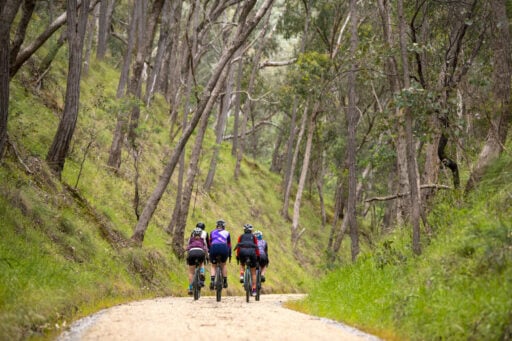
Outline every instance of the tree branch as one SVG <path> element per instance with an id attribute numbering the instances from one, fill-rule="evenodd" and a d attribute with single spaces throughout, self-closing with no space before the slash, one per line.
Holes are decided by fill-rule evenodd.
<path id="1" fill-rule="evenodd" d="M 365 200 L 365 202 L 381 201 L 385 201 L 400 198 L 409 195 L 409 192 L 405 193 L 399 193 L 382 197 L 376 197 L 370 198 Z M 452 189 L 454 188 L 445 185 L 431 184 L 425 184 L 420 186 L 420 189 L 434 188 L 441 189 Z"/>

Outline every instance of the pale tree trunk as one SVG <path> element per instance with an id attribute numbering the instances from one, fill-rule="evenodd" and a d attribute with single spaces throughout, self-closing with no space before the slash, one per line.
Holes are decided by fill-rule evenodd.
<path id="1" fill-rule="evenodd" d="M 406 140 L 407 148 L 406 152 L 407 158 L 407 167 L 410 192 L 409 198 L 411 211 L 410 216 L 412 223 L 412 248 L 415 254 L 421 254 L 420 231 L 420 218 L 421 214 L 420 210 L 421 206 L 419 188 L 419 179 L 415 149 L 415 143 L 413 133 L 413 118 L 411 108 L 406 107 L 402 109 L 405 111 Z M 406 35 L 407 37 L 403 7 L 403 0 L 398 0 L 397 5 L 399 24 L 400 47 L 402 60 L 403 82 L 405 90 L 410 88 L 409 71 L 407 52 Z"/>
<path id="2" fill-rule="evenodd" d="M 396 162 L 396 171 L 398 184 L 397 193 L 407 193 L 409 189 L 406 159 L 406 147 L 405 134 L 402 114 L 398 108 L 395 111 L 395 115 L 398 122 L 397 127 L 397 138 L 395 144 L 397 157 Z M 378 0 L 379 10 L 381 17 L 383 28 L 383 35 L 386 47 L 391 52 L 394 48 L 394 44 L 389 4 L 386 0 Z M 400 93 L 400 81 L 398 75 L 397 63 L 395 57 L 390 53 L 385 64 L 386 72 L 392 93 Z M 394 221 L 390 221 L 390 225 L 394 223 L 400 225 L 404 223 L 408 210 L 407 200 L 404 198 L 397 198 L 390 209 L 397 214 L 391 218 Z"/>
<path id="3" fill-rule="evenodd" d="M 214 68 L 208 82 L 204 88 L 196 109 L 189 124 L 177 143 L 173 152 L 169 160 L 160 177 L 156 187 L 149 198 L 134 231 L 131 239 L 136 242 L 141 243 L 143 240 L 150 220 L 169 182 L 178 161 L 190 136 L 197 125 L 201 117 L 211 110 L 214 102 L 219 93 L 220 89 L 218 83 L 227 63 L 231 60 L 234 54 L 245 42 L 250 34 L 273 3 L 273 0 L 267 0 L 263 2 L 257 12 L 249 18 L 248 17 L 256 2 L 255 0 L 245 1 L 237 31 L 230 46 L 223 51 L 216 66 Z"/>
<path id="4" fill-rule="evenodd" d="M 110 27 L 111 21 L 115 0 L 102 0 L 100 6 L 98 28 L 98 40 L 97 44 L 96 57 L 98 60 L 102 60 L 105 56 L 107 49 L 107 45 L 110 34 Z"/>
<path id="5" fill-rule="evenodd" d="M 82 57 L 82 53 L 86 28 L 89 5 L 89 0 L 84 0 L 79 10 L 76 0 L 68 0 L 67 3 L 68 14 L 69 60 L 65 102 L 62 116 L 51 146 L 47 155 L 46 160 L 49 166 L 59 179 L 63 170 L 65 161 L 74 132 L 78 115 L 79 108 L 80 86 Z"/>
<path id="6" fill-rule="evenodd" d="M 129 72 L 135 41 L 137 24 L 136 23 L 136 6 L 135 3 L 132 7 L 131 21 L 129 26 L 128 41 L 123 59 L 123 63 L 121 71 L 116 94 L 116 98 L 119 99 L 125 97 L 126 87 L 129 77 Z M 126 134 L 126 128 L 128 120 L 126 112 L 120 111 L 117 115 L 117 119 L 109 154 L 109 158 L 107 163 L 114 171 L 118 172 L 121 164 L 121 155 L 122 147 Z"/>
<path id="7" fill-rule="evenodd" d="M 239 144 L 238 135 L 239 119 L 240 115 L 241 99 L 241 91 L 243 71 L 243 55 L 241 55 L 238 64 L 237 76 L 236 85 L 236 92 L 234 102 L 234 110 L 233 117 L 234 115 L 233 134 L 233 139 L 231 151 L 232 156 L 236 156 L 237 154 Z"/>
<path id="8" fill-rule="evenodd" d="M 297 248 L 299 239 L 305 231 L 305 228 L 299 231 L 300 225 L 299 226 L 301 202 L 308 172 L 314 133 L 316 125 L 316 118 L 318 114 L 319 106 L 319 102 L 315 102 L 311 115 L 303 114 L 309 117 L 307 138 L 303 162 L 295 199 L 294 206 L 291 230 L 291 239 L 292 247 L 295 251 Z"/>
<path id="9" fill-rule="evenodd" d="M 160 32 L 158 44 L 157 53 L 147 81 L 146 87 L 145 100 L 146 106 L 149 106 L 152 97 L 155 90 L 157 80 L 161 70 L 164 58 L 165 53 L 168 46 L 169 35 L 171 28 L 171 17 L 174 13 L 173 12 L 174 7 L 171 4 L 171 0 L 164 0 L 162 12 L 162 22 L 160 25 Z"/>
<path id="10" fill-rule="evenodd" d="M 252 114 L 254 105 L 250 97 L 253 94 L 257 73 L 259 69 L 259 63 L 265 47 L 266 34 L 268 30 L 270 17 L 268 15 L 260 37 L 260 43 L 258 49 L 255 54 L 253 58 L 253 65 L 251 73 L 247 90 L 248 95 L 244 107 L 242 123 L 241 130 L 241 135 L 238 144 L 236 163 L 234 173 L 234 178 L 238 179 L 240 173 L 241 163 L 245 151 L 246 141 L 246 132 L 248 119 Z"/>
<path id="11" fill-rule="evenodd" d="M 170 88 L 172 101 L 171 106 L 171 122 L 176 118 L 183 101 L 183 108 L 182 131 L 184 132 L 188 125 L 189 112 L 191 103 L 190 99 L 192 92 L 192 84 L 193 72 L 195 65 L 190 65 L 189 60 L 194 63 L 193 56 L 197 53 L 198 43 L 198 14 L 199 8 L 196 0 L 196 5 L 191 9 L 192 13 L 189 17 L 187 24 L 187 31 L 186 35 L 190 37 L 190 48 L 183 48 L 181 54 L 176 48 L 170 60 L 181 61 L 178 65 L 172 69 L 171 74 L 180 80 L 178 86 L 172 85 Z M 168 224 L 167 231 L 170 235 L 175 235 L 175 230 L 179 223 L 182 207 L 182 203 L 184 192 L 185 162 L 185 152 L 179 158 L 179 166 L 177 180 L 175 205 L 173 210 L 172 217 Z M 177 20 L 173 25 L 176 29 L 175 38 L 180 31 Z M 175 44 L 175 48 L 180 44 L 187 45 L 185 39 Z M 170 130 L 171 141 L 173 139 L 173 121 Z M 181 6 L 176 8 L 181 18 Z M 181 84 L 185 84 L 184 95 Z"/>
<path id="12" fill-rule="evenodd" d="M 83 60 L 83 67 L 82 74 L 87 77 L 89 70 L 91 53 L 92 53 L 93 38 L 94 36 L 96 24 L 96 19 L 95 15 L 91 15 L 88 21 L 87 30 L 86 29 L 85 48 L 85 54 Z"/>
<path id="13" fill-rule="evenodd" d="M 9 89 L 10 77 L 9 73 L 10 67 L 9 57 L 10 41 L 10 29 L 12 24 L 21 4 L 21 1 L 9 0 L 4 0 L 0 9 L 0 46 L 3 46 L 0 49 L 0 161 L 2 160 L 7 142 L 7 129 L 9 105 Z"/>
<path id="14" fill-rule="evenodd" d="M 308 103 L 305 104 L 304 112 L 302 118 L 301 124 L 298 135 L 295 148 L 292 157 L 290 168 L 291 175 L 295 174 L 295 170 L 299 154 L 301 142 L 306 128 L 308 114 L 307 116 L 308 109 L 309 111 Z M 286 182 L 285 194 L 284 199 L 282 211 L 281 215 L 287 220 L 291 220 L 288 211 L 291 192 L 292 185 L 294 184 L 292 180 Z"/>
<path id="15" fill-rule="evenodd" d="M 355 262 L 360 251 L 359 240 L 359 231 L 357 221 L 357 174 L 356 159 L 357 149 L 356 132 L 358 117 L 357 106 L 357 91 L 356 87 L 358 66 L 356 62 L 356 55 L 358 47 L 358 35 L 357 31 L 358 21 L 358 13 L 356 0 L 350 0 L 351 26 L 350 53 L 354 61 L 348 74 L 348 101 L 347 124 L 347 155 L 348 177 L 347 217 L 347 221 L 350 232 L 351 240 L 351 253 L 352 261 Z"/>
<path id="16" fill-rule="evenodd" d="M 136 57 L 133 67 L 133 73 L 129 89 L 130 94 L 135 98 L 142 100 L 142 95 L 143 73 L 145 62 L 151 52 L 156 30 L 156 24 L 160 17 L 164 0 L 155 0 L 152 4 L 150 14 L 146 13 L 147 7 L 146 0 L 136 0 L 141 3 L 136 15 L 139 17 L 138 22 L 137 46 Z M 131 148 L 137 149 L 137 129 L 139 125 L 140 111 L 140 107 L 136 105 L 131 109 L 130 121 L 128 131 L 128 138 Z"/>
<path id="17" fill-rule="evenodd" d="M 212 155 L 208 172 L 204 185 L 204 191 L 209 192 L 213 184 L 216 170 L 218 156 L 223 138 L 224 133 L 227 119 L 227 115 L 231 104 L 230 100 L 232 89 L 233 75 L 231 67 L 228 67 L 228 71 L 229 75 L 226 81 L 224 94 L 221 97 L 219 103 L 219 110 L 215 132 L 216 134 L 216 140 L 213 149 Z"/>
<path id="18" fill-rule="evenodd" d="M 492 46 L 494 66 L 493 74 L 494 80 L 493 94 L 495 98 L 496 107 L 495 112 L 492 116 L 491 123 L 486 141 L 481 151 L 475 168 L 472 172 L 465 189 L 466 194 L 472 190 L 481 180 L 487 169 L 499 156 L 503 152 L 509 127 L 512 120 L 511 95 L 511 52 L 510 33 L 505 0 L 493 0 L 491 5 L 492 9 Z"/>
<path id="19" fill-rule="evenodd" d="M 296 134 L 296 121 L 299 104 L 299 100 L 297 96 L 294 96 L 289 129 L 289 136 L 286 144 L 284 166 L 284 174 L 282 188 L 284 190 L 283 195 L 283 201 L 284 203 L 281 212 L 282 217 L 290 221 L 288 210 L 290 198 L 290 191 L 294 177 L 293 161 L 294 153 L 294 145 Z M 304 28 L 299 53 L 304 53 L 308 37 L 311 13 L 310 8 L 311 8 L 312 0 L 307 1 L 309 2 L 304 2 L 305 6 L 306 18 L 305 17 Z"/>

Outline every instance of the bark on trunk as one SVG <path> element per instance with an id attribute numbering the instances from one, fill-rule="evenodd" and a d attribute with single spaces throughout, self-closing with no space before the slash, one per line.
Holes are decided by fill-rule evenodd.
<path id="1" fill-rule="evenodd" d="M 73 137 L 79 110 L 80 84 L 81 75 L 82 53 L 86 28 L 89 5 L 89 0 L 84 0 L 82 5 L 79 10 L 76 0 L 68 0 L 67 4 L 68 14 L 69 60 L 65 104 L 63 113 L 56 133 L 46 158 L 49 167 L 55 172 L 56 176 L 60 179 L 62 171 L 64 167 L 65 159 L 68 153 L 70 143 Z"/>
<path id="2" fill-rule="evenodd" d="M 357 150 L 356 131 L 358 118 L 357 107 L 357 91 L 356 86 L 358 65 L 355 61 L 357 60 L 356 56 L 358 45 L 358 34 L 357 30 L 358 24 L 358 14 L 356 0 L 350 0 L 351 26 L 350 53 L 354 61 L 348 75 L 348 100 L 347 125 L 347 155 L 348 177 L 347 219 L 348 225 L 350 230 L 351 242 L 351 253 L 352 261 L 355 262 L 360 252 L 359 239 L 359 231 L 357 221 L 357 177 L 356 156 Z"/>
<path id="3" fill-rule="evenodd" d="M 10 41 L 10 28 L 21 4 L 21 1 L 11 0 L 6 0 L 0 8 L 0 46 L 3 46 L 0 49 L 0 161 L 2 160 L 7 142 L 7 128 L 9 104 L 9 89 L 10 77 L 9 73 L 10 67 L 9 57 Z"/>
<path id="4" fill-rule="evenodd" d="M 308 172 L 314 133 L 316 125 L 316 119 L 319 108 L 319 103 L 316 101 L 313 111 L 309 116 L 308 125 L 308 131 L 306 145 L 303 162 L 294 204 L 293 217 L 291 231 L 291 239 L 292 247 L 295 251 L 297 248 L 299 239 L 305 231 L 305 228 L 299 231 L 299 224 L 301 203 Z"/>

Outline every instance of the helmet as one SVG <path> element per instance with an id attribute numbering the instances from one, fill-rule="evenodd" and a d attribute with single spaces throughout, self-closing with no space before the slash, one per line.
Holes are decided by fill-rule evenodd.
<path id="1" fill-rule="evenodd" d="M 262 240 L 263 239 L 263 235 L 261 231 L 258 230 L 254 232 L 254 234 L 258 240 Z"/>
<path id="2" fill-rule="evenodd" d="M 225 226 L 225 221 L 221 219 L 222 220 L 218 220 L 216 223 L 216 226 L 219 227 L 223 228 L 224 230 Z"/>
<path id="3" fill-rule="evenodd" d="M 244 224 L 243 229 L 244 227 L 244 232 L 252 232 L 253 228 L 253 226 L 249 224 Z"/>
<path id="4" fill-rule="evenodd" d="M 197 236 L 201 236 L 202 232 L 202 229 L 199 227 L 195 227 L 192 233 L 192 234 L 194 237 Z"/>
<path id="5" fill-rule="evenodd" d="M 206 229 L 205 228 L 205 224 L 203 222 L 199 222 L 198 224 L 197 222 L 196 228 L 200 228 L 202 230 Z"/>

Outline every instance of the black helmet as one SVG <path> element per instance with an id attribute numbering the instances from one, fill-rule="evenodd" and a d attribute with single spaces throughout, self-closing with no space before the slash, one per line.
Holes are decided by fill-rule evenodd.
<path id="1" fill-rule="evenodd" d="M 192 234 L 194 237 L 197 236 L 201 236 L 202 232 L 202 229 L 199 227 L 195 227 L 192 233 Z"/>
<path id="2" fill-rule="evenodd" d="M 244 224 L 243 229 L 244 227 L 244 232 L 252 232 L 253 228 L 254 227 L 250 224 Z"/>
<path id="3" fill-rule="evenodd" d="M 224 230 L 225 226 L 225 221 L 221 219 L 222 220 L 218 220 L 216 223 L 217 228 L 218 227 L 222 227 Z"/>
<path id="4" fill-rule="evenodd" d="M 205 228 L 205 224 L 202 222 L 198 222 L 200 223 L 197 223 L 196 227 L 201 229 L 202 230 L 206 229 Z"/>

